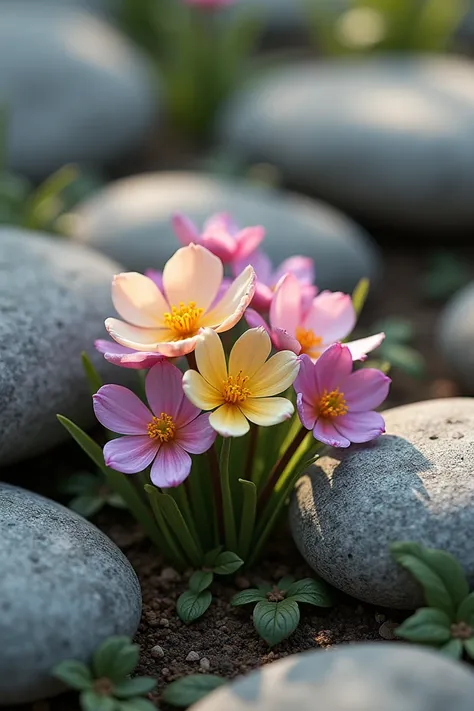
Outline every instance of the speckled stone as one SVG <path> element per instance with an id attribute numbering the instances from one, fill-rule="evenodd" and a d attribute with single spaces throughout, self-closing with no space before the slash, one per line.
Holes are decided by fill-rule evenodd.
<path id="1" fill-rule="evenodd" d="M 192 707 L 190 711 L 294 711 L 384 711 L 471 711 L 474 692 L 474 675 L 468 666 L 448 659 L 436 652 L 398 643 L 357 643 L 290 656 L 268 665 L 217 690 Z"/>
<path id="2" fill-rule="evenodd" d="M 470 393 L 474 393 L 474 281 L 456 294 L 448 303 L 443 310 L 437 328 L 437 340 L 444 357 L 453 370 L 452 375 L 457 378 Z"/>
<path id="3" fill-rule="evenodd" d="M 355 597 L 372 604 L 403 609 L 413 609 L 424 604 L 421 591 L 408 573 L 394 563 L 389 552 L 389 544 L 396 541 L 413 541 L 429 547 L 448 550 L 465 568 L 470 584 L 474 588 L 474 550 L 469 532 L 474 530 L 474 398 L 452 398 L 415 403 L 385 411 L 387 434 L 366 445 L 355 445 L 347 450 L 331 450 L 297 482 L 290 508 L 290 523 L 294 539 L 301 553 L 318 574 L 334 586 Z"/>
<path id="4" fill-rule="evenodd" d="M 378 250 L 368 235 L 357 225 L 341 213 L 323 203 L 284 192 L 249 186 L 239 181 L 234 182 L 194 173 L 171 172 L 139 175 L 116 181 L 80 205 L 76 211 L 74 237 L 117 259 L 131 269 L 141 271 L 151 267 L 160 268 L 180 245 L 171 228 L 170 217 L 175 212 L 185 212 L 200 224 L 213 213 L 229 211 L 241 226 L 261 224 L 267 229 L 267 236 L 263 246 L 276 264 L 294 254 L 302 254 L 315 258 L 317 282 L 321 288 L 351 290 L 362 276 L 369 276 L 374 282 L 380 274 L 380 262 Z"/>
<path id="5" fill-rule="evenodd" d="M 67 162 L 76 162 L 86 167 L 99 168 L 116 161 L 143 143 L 153 123 L 158 99 L 155 80 L 145 59 L 133 45 L 115 29 L 97 16 L 73 5 L 66 7 L 57 2 L 43 3 L 36 0 L 4 0 L 1 5 L 0 40 L 0 96 L 9 109 L 7 158 L 10 169 L 34 179 L 42 179 Z"/>
<path id="6" fill-rule="evenodd" d="M 463 233 L 474 228 L 474 131 L 474 77 L 471 61 L 460 57 L 426 55 L 421 57 L 398 56 L 299 63 L 276 68 L 237 92 L 223 110 L 218 129 L 222 147 L 249 162 L 267 160 L 281 171 L 287 183 L 303 189 L 380 228 L 414 230 L 426 241 L 432 232 Z"/>
<path id="7" fill-rule="evenodd" d="M 120 265 L 91 250 L 63 239 L 12 227 L 1 227 L 0 232 L 0 467 L 40 453 L 69 437 L 56 420 L 56 413 L 64 414 L 83 426 L 88 426 L 94 422 L 89 391 L 81 361 L 81 352 L 86 350 L 105 379 L 121 383 L 126 376 L 123 369 L 108 365 L 94 349 L 94 339 L 105 337 L 104 319 L 114 313 L 110 295 L 112 275 L 123 270 Z"/>
<path id="8" fill-rule="evenodd" d="M 130 563 L 110 539 L 85 519 L 56 503 L 26 490 L 0 483 L 0 528 L 1 534 L 0 557 L 1 582 L 0 589 L 0 706 L 34 701 L 59 693 L 64 687 L 49 674 L 53 666 L 67 658 L 88 662 L 95 648 L 108 636 L 116 634 L 133 636 L 138 626 L 141 613 L 141 594 L 138 580 Z"/>

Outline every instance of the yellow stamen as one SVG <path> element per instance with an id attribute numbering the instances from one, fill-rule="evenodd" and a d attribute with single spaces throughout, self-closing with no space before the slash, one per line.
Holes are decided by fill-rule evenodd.
<path id="1" fill-rule="evenodd" d="M 159 418 L 154 415 L 149 425 L 148 423 L 147 430 L 148 436 L 152 439 L 158 439 L 162 442 L 167 442 L 175 437 L 175 430 L 176 428 L 174 423 L 172 417 L 162 412 Z"/>
<path id="2" fill-rule="evenodd" d="M 347 414 L 349 409 L 344 398 L 344 393 L 340 392 L 338 388 L 329 392 L 325 389 L 320 400 L 319 407 L 319 413 L 322 418 L 333 418 Z"/>
<path id="3" fill-rule="evenodd" d="M 187 306 L 181 301 L 179 307 L 171 306 L 171 312 L 164 313 L 164 319 L 166 326 L 175 332 L 176 339 L 179 340 L 190 337 L 196 334 L 199 329 L 199 320 L 203 313 L 203 308 L 197 308 L 195 302 L 189 302 Z"/>
<path id="4" fill-rule="evenodd" d="M 321 345 L 323 341 L 322 337 L 316 335 L 312 329 L 307 330 L 301 327 L 296 327 L 296 338 L 299 342 L 301 346 L 301 353 L 310 354 L 312 358 L 317 358 L 322 354 L 318 351 L 314 351 L 313 349 Z"/>
<path id="5" fill-rule="evenodd" d="M 234 404 L 238 402 L 240 403 L 245 401 L 251 394 L 250 390 L 245 386 L 250 377 L 246 376 L 243 376 L 241 371 L 235 376 L 229 375 L 223 384 L 223 395 L 226 402 Z"/>

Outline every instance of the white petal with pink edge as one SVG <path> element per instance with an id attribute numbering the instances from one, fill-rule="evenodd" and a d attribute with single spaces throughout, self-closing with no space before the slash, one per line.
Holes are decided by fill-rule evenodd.
<path id="1" fill-rule="evenodd" d="M 203 327 L 207 326 L 214 328 L 218 332 L 222 332 L 230 329 L 239 321 L 254 295 L 256 279 L 255 273 L 252 267 L 248 266 L 232 283 L 223 297 L 208 313 L 204 315 L 200 322 Z"/>
<path id="2" fill-rule="evenodd" d="M 385 338 L 385 333 L 382 332 L 371 336 L 345 343 L 351 352 L 353 360 L 365 360 L 368 353 L 379 347 Z"/>
<path id="3" fill-rule="evenodd" d="M 153 280 L 141 274 L 133 272 L 114 275 L 112 286 L 112 298 L 115 308 L 121 317 L 130 323 L 138 327 L 151 328 L 162 327 L 164 323 L 164 314 L 169 310 L 169 306 Z"/>
<path id="4" fill-rule="evenodd" d="M 168 333 L 167 329 L 157 328 L 142 328 L 131 325 L 123 321 L 113 318 L 108 318 L 105 322 L 105 327 L 110 336 L 121 345 L 137 351 L 158 352 L 158 346 L 164 335 Z"/>
<path id="5" fill-rule="evenodd" d="M 204 247 L 192 243 L 188 246 L 178 249 L 165 265 L 163 272 L 163 284 L 166 297 L 170 305 L 178 307 L 180 303 L 187 305 L 192 302 L 205 313 L 214 300 L 223 279 L 223 266 L 221 260 Z"/>

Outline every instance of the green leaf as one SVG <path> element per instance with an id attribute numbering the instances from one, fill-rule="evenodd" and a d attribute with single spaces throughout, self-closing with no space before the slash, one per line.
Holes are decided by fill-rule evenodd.
<path id="1" fill-rule="evenodd" d="M 57 418 L 62 425 L 90 458 L 104 473 L 107 471 L 102 450 L 100 446 L 87 434 L 79 427 L 66 417 L 58 414 Z"/>
<path id="2" fill-rule="evenodd" d="M 144 488 L 150 496 L 150 489 L 155 489 L 151 494 L 164 516 L 167 523 L 178 540 L 182 548 L 186 552 L 193 564 L 197 567 L 202 563 L 203 555 L 199 541 L 193 536 L 179 507 L 174 498 L 168 494 L 161 493 L 155 488 L 148 485 Z"/>
<path id="3" fill-rule="evenodd" d="M 125 701 L 117 701 L 117 711 L 157 711 L 156 706 L 150 701 L 146 699 L 139 697 L 135 697 L 137 698 L 132 698 Z"/>
<path id="4" fill-rule="evenodd" d="M 464 571 L 455 558 L 445 551 L 425 548 L 415 543 L 405 542 L 393 543 L 390 548 L 393 556 L 397 563 L 407 569 L 422 586 L 427 606 L 445 611 L 452 621 L 459 605 L 469 593 L 469 588 Z"/>
<path id="5" fill-rule="evenodd" d="M 431 608 L 420 608 L 416 613 L 403 622 L 395 631 L 396 636 L 414 642 L 426 644 L 440 644 L 447 643 L 451 637 L 450 627 L 451 623 L 450 619 L 446 613 L 440 610 Z"/>
<path id="6" fill-rule="evenodd" d="M 229 575 L 237 571 L 243 564 L 243 560 L 233 552 L 229 551 L 224 551 L 218 555 L 214 563 L 213 572 L 219 575 Z"/>
<path id="7" fill-rule="evenodd" d="M 357 316 L 359 316 L 364 306 L 368 296 L 370 287 L 370 281 L 366 278 L 362 278 L 358 283 L 355 288 L 352 294 L 352 301 L 355 312 Z"/>
<path id="8" fill-rule="evenodd" d="M 238 481 L 242 488 L 243 498 L 239 536 L 238 544 L 239 548 L 239 554 L 246 560 L 251 545 L 254 532 L 257 508 L 257 488 L 254 482 L 239 478 Z"/>
<path id="9" fill-rule="evenodd" d="M 464 621 L 469 625 L 474 627 L 474 592 L 472 592 L 462 601 L 458 608 L 456 616 L 456 621 Z"/>
<path id="10" fill-rule="evenodd" d="M 122 636 L 114 636 L 105 640 L 94 653 L 93 658 L 93 668 L 97 678 L 104 677 L 108 678 L 114 682 L 120 682 L 129 674 L 133 672 L 139 660 L 139 646 L 132 643 L 128 637 Z"/>
<path id="11" fill-rule="evenodd" d="M 369 331 L 372 332 L 384 332 L 386 337 L 385 342 L 389 341 L 408 344 L 413 339 L 414 333 L 412 322 L 410 320 L 398 317 L 390 317 L 376 322 Z"/>
<path id="12" fill-rule="evenodd" d="M 64 661 L 55 666 L 52 671 L 52 675 L 73 689 L 78 690 L 84 690 L 90 687 L 93 681 L 92 675 L 90 669 L 84 664 L 78 661 L 71 660 L 67 661 Z"/>
<path id="13" fill-rule="evenodd" d="M 183 622 L 188 623 L 195 621 L 205 613 L 209 607 L 212 601 L 212 595 L 209 589 L 197 594 L 189 590 L 181 594 L 177 602 L 177 614 Z"/>
<path id="14" fill-rule="evenodd" d="M 439 646 L 439 651 L 444 655 L 451 658 L 456 659 L 461 658 L 463 651 L 463 642 L 459 639 L 451 639 L 440 647 Z"/>
<path id="15" fill-rule="evenodd" d="M 300 618 L 300 614 L 298 604 L 293 600 L 286 599 L 280 602 L 274 603 L 265 600 L 257 603 L 253 613 L 253 620 L 255 628 L 259 635 L 266 641 L 269 646 L 274 646 L 292 634 L 297 628 Z"/>
<path id="16" fill-rule="evenodd" d="M 91 394 L 94 395 L 100 388 L 104 384 L 101 377 L 95 368 L 86 352 L 82 352 L 81 357 L 83 368 L 85 372 L 86 377 L 88 381 Z"/>
<path id="17" fill-rule="evenodd" d="M 197 571 L 193 573 L 189 580 L 189 588 L 193 593 L 199 594 L 211 585 L 213 581 L 213 573 L 208 571 Z"/>
<path id="18" fill-rule="evenodd" d="M 121 699 L 128 699 L 137 696 L 147 694 L 155 688 L 157 683 L 156 680 L 150 677 L 137 677 L 125 680 L 114 684 L 114 694 Z"/>
<path id="19" fill-rule="evenodd" d="M 117 702 L 113 697 L 100 695 L 91 690 L 81 691 L 80 698 L 80 704 L 83 711 L 116 711 L 117 707 Z"/>
<path id="20" fill-rule="evenodd" d="M 72 498 L 68 505 L 69 508 L 85 518 L 90 518 L 101 510 L 105 504 L 105 500 L 99 496 L 95 495 L 83 495 Z"/>
<path id="21" fill-rule="evenodd" d="M 295 580 L 294 576 L 289 575 L 279 579 L 281 580 L 277 583 L 277 587 L 280 591 L 285 592 L 287 591 L 289 587 L 293 584 Z"/>
<path id="22" fill-rule="evenodd" d="M 215 564 L 218 557 L 222 550 L 223 546 L 222 545 L 212 550 L 205 554 L 203 561 L 205 567 L 213 567 Z"/>
<path id="23" fill-rule="evenodd" d="M 422 291 L 424 296 L 429 299 L 436 300 L 446 300 L 467 283 L 470 279 L 470 272 L 469 267 L 463 259 L 454 253 L 447 251 L 440 251 L 432 255 L 430 260 L 429 269 L 422 281 Z"/>
<path id="24" fill-rule="evenodd" d="M 260 601 L 265 600 L 266 593 L 259 589 L 248 589 L 234 595 L 231 601 L 231 606 L 240 606 Z"/>
<path id="25" fill-rule="evenodd" d="M 226 680 L 214 675 L 208 675 L 196 674 L 184 677 L 173 682 L 167 686 L 163 693 L 162 698 L 165 703 L 173 706 L 182 707 L 187 707 L 194 704 L 219 687 L 225 684 Z"/>
<path id="26" fill-rule="evenodd" d="M 417 351 L 413 348 L 409 346 L 396 343 L 388 342 L 381 345 L 379 351 L 380 355 L 394 367 L 398 368 L 411 377 L 416 378 L 421 378 L 425 375 L 426 369 L 426 363 L 424 357 Z"/>
<path id="27" fill-rule="evenodd" d="M 288 598 L 292 598 L 301 603 L 311 604 L 320 607 L 331 607 L 333 603 L 329 589 L 323 581 L 306 578 L 293 583 L 286 592 Z"/>
<path id="28" fill-rule="evenodd" d="M 65 480 L 60 482 L 59 487 L 60 494 L 71 495 L 97 495 L 101 486 L 105 483 L 105 479 L 102 475 L 94 474 L 87 472 L 80 472 L 70 476 Z"/>
<path id="29" fill-rule="evenodd" d="M 470 659 L 474 660 L 474 637 L 464 641 L 464 647 L 467 654 L 470 658 Z M 457 640 L 455 641 L 459 641 L 461 640 Z"/>

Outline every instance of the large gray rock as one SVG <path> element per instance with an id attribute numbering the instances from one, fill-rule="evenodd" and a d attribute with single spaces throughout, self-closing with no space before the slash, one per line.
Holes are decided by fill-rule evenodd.
<path id="1" fill-rule="evenodd" d="M 267 236 L 263 246 L 276 264 L 294 254 L 302 254 L 315 258 L 317 283 L 322 288 L 350 290 L 363 275 L 375 280 L 380 270 L 379 256 L 375 245 L 364 231 L 343 215 L 325 204 L 286 193 L 249 186 L 245 183 L 227 181 L 195 173 L 157 173 L 135 176 L 112 183 L 76 208 L 74 237 L 117 259 L 131 269 L 142 271 L 149 267 L 160 268 L 180 245 L 171 228 L 171 215 L 175 212 L 184 212 L 201 224 L 212 213 L 229 211 L 241 226 L 261 224 L 267 229 Z"/>
<path id="2" fill-rule="evenodd" d="M 60 660 L 73 659 L 88 662 L 95 648 L 108 636 L 116 634 L 133 636 L 138 626 L 141 612 L 141 594 L 138 580 L 130 563 L 110 539 L 85 519 L 56 503 L 26 490 L 0 483 L 0 528 L 1 532 L 0 561 L 1 576 L 0 601 L 0 706 L 33 701 L 61 692 L 63 686 L 51 677 L 51 670 Z"/>
<path id="3" fill-rule="evenodd" d="M 90 395 L 81 362 L 81 352 L 86 350 L 103 377 L 119 382 L 124 376 L 123 369 L 110 367 L 94 349 L 94 340 L 105 336 L 104 319 L 114 313 L 110 295 L 111 277 L 122 269 L 119 265 L 97 253 L 65 240 L 11 227 L 2 227 L 0 231 L 0 467 L 42 452 L 68 437 L 56 419 L 56 413 L 64 414 L 83 426 L 88 426 L 94 421 Z"/>
<path id="4" fill-rule="evenodd" d="M 453 368 L 453 373 L 470 393 L 474 393 L 474 283 L 471 283 L 455 295 L 448 303 L 442 313 L 438 324 L 437 335 L 440 348 L 446 361 Z"/>
<path id="5" fill-rule="evenodd" d="M 36 0 L 9 0 L 1 3 L 0 42 L 0 103 L 9 109 L 7 157 L 10 169 L 40 180 L 65 163 L 71 162 L 100 167 L 118 159 L 142 143 L 153 121 L 156 101 L 155 85 L 146 62 L 134 47 L 114 29 L 95 16 L 75 7 L 62 7 L 55 2 L 43 3 Z"/>
<path id="6" fill-rule="evenodd" d="M 474 588 L 474 551 L 469 534 L 474 528 L 474 398 L 454 398 L 422 402 L 395 408 L 384 412 L 387 434 L 366 445 L 357 445 L 345 450 L 331 450 L 297 482 L 290 509 L 290 523 L 294 539 L 303 556 L 319 575 L 339 589 L 369 603 L 403 609 L 412 609 L 423 605 L 423 594 L 411 577 L 391 559 L 389 544 L 398 541 L 413 541 L 432 548 L 445 549 L 456 557 L 465 569 L 470 585 Z"/>
<path id="7" fill-rule="evenodd" d="M 292 711 L 315 711 L 420 711 L 471 711 L 474 691 L 474 675 L 467 666 L 450 660 L 435 652 L 397 643 L 360 643 L 294 655 L 265 666 L 249 675 L 219 689 L 192 707 L 191 711 Z"/>
<path id="8" fill-rule="evenodd" d="M 112 14 L 112 11 L 118 10 L 120 6 L 121 0 L 35 0 L 35 5 L 50 5 L 54 3 L 57 5 L 67 6 L 72 5 L 84 8 L 100 14 Z M 11 0 L 1 0 L 0 7 L 3 5 L 3 2 L 11 2 Z"/>
<path id="9" fill-rule="evenodd" d="M 373 224 L 393 229 L 424 230 L 423 239 L 433 231 L 463 232 L 474 228 L 474 131 L 474 74 L 471 61 L 455 57 L 429 56 L 421 57 L 385 57 L 300 63 L 271 71 L 239 92 L 229 101 L 220 119 L 220 139 L 223 146 L 248 161 L 263 160 L 275 164 L 289 183 L 312 193 Z"/>

